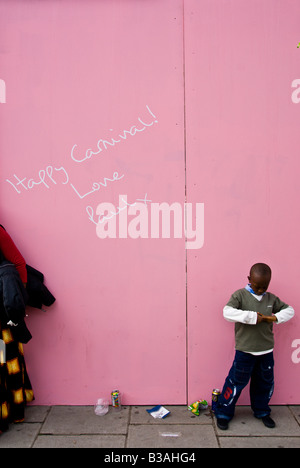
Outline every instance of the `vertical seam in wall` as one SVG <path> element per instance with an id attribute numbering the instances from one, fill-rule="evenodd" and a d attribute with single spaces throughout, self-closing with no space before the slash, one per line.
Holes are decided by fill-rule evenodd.
<path id="1" fill-rule="evenodd" d="M 184 142 L 184 160 L 185 182 L 185 203 L 187 203 L 187 165 L 186 142 L 186 85 L 185 78 L 186 80 L 185 59 L 185 13 L 184 0 L 182 0 L 182 30 L 183 52 L 183 102 L 184 136 L 183 134 Z M 188 320 L 188 291 L 187 276 L 188 270 L 187 264 L 186 233 L 185 236 L 185 300 L 186 298 L 185 305 L 186 333 L 186 373 L 185 377 L 186 381 L 186 404 L 188 404 L 188 389 L 189 385 L 188 358 Z M 184 216 L 186 217 L 186 210 L 184 210 Z M 185 227 L 186 225 L 186 219 L 185 220 Z"/>

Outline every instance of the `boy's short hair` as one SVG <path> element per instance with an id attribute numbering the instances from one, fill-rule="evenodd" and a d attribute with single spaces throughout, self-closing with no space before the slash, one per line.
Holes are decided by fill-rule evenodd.
<path id="1" fill-rule="evenodd" d="M 257 263 L 253 265 L 250 270 L 250 277 L 251 275 L 252 274 L 256 274 L 260 276 L 271 276 L 271 269 L 267 264 L 263 263 Z"/>

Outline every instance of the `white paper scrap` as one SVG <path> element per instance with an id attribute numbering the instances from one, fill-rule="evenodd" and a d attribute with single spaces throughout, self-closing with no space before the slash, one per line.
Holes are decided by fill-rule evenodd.
<path id="1" fill-rule="evenodd" d="M 157 405 L 159 406 L 156 406 L 151 409 L 150 409 L 146 411 L 153 416 L 155 418 L 165 418 L 169 413 L 170 415 L 170 411 L 169 411 L 165 408 L 163 406 Z"/>

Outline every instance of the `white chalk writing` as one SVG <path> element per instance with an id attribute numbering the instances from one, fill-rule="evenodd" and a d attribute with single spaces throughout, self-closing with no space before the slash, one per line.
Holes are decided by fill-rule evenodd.
<path id="1" fill-rule="evenodd" d="M 25 177 L 21 179 L 14 173 L 14 178 L 13 182 L 7 178 L 6 180 L 16 191 L 16 192 L 21 195 L 22 189 L 27 191 L 32 189 L 36 186 L 42 185 L 48 189 L 50 188 L 50 183 L 55 185 L 57 184 L 54 171 L 58 172 L 62 171 L 63 176 L 65 180 L 60 182 L 63 184 L 68 184 L 69 178 L 67 171 L 63 167 L 57 168 L 53 168 L 53 166 L 47 166 L 46 169 L 41 169 L 38 174 L 38 180 L 34 180 L 33 178 L 28 179 Z"/>
<path id="2" fill-rule="evenodd" d="M 151 202 L 153 200 L 148 200 L 147 198 L 147 194 L 144 195 L 146 196 L 142 199 L 138 199 L 133 203 L 128 203 L 127 200 L 127 196 L 125 195 L 121 195 L 119 196 L 120 200 L 119 205 L 116 209 L 113 205 L 107 203 L 107 206 L 113 206 L 113 210 L 107 210 L 110 214 L 106 216 L 103 216 L 103 212 L 101 210 L 97 212 L 98 218 L 95 218 L 94 209 L 90 206 L 86 206 L 86 211 L 91 222 L 92 222 L 96 225 L 114 217 L 115 216 L 119 215 L 121 211 L 123 211 L 127 209 L 127 207 L 134 206 L 135 206 L 137 202 L 143 202 L 147 206 L 147 202 Z M 103 208 L 104 204 L 102 204 Z M 101 217 L 102 214 L 102 219 Z"/>
<path id="3" fill-rule="evenodd" d="M 104 176 L 103 182 L 94 182 L 92 186 L 92 190 L 82 195 L 80 194 L 74 186 L 75 185 L 71 184 L 70 185 L 78 196 L 82 199 L 98 190 L 102 187 L 107 187 L 107 181 L 112 182 L 122 179 L 125 176 L 123 175 L 119 176 L 118 172 L 114 172 L 113 174 L 113 178 L 112 179 L 105 177 Z"/>
<path id="4" fill-rule="evenodd" d="M 118 134 L 116 138 L 112 138 L 105 140 L 99 139 L 97 143 L 97 149 L 98 150 L 94 151 L 90 148 L 86 149 L 85 156 L 79 156 L 75 157 L 74 153 L 78 145 L 74 144 L 71 150 L 71 159 L 77 163 L 81 163 L 89 159 L 93 156 L 100 154 L 104 150 L 106 150 L 114 146 L 122 141 L 127 140 L 128 136 L 135 136 L 137 133 L 145 131 L 147 127 L 151 127 L 155 123 L 159 123 L 155 116 L 150 109 L 148 105 L 146 107 L 149 113 L 155 120 L 147 123 L 139 117 L 138 118 L 139 123 L 143 125 L 140 128 L 136 125 L 132 125 L 128 130 L 124 130 Z M 111 133 L 114 130 L 110 129 Z"/>
<path id="5" fill-rule="evenodd" d="M 15 173 L 10 177 L 5 180 L 14 190 L 20 197 L 32 190 L 43 189 L 48 190 L 60 184 L 65 186 L 69 186 L 79 199 L 82 200 L 91 196 L 102 188 L 107 188 L 109 184 L 122 180 L 126 174 L 120 174 L 115 170 L 111 177 L 102 177 L 97 181 L 92 183 L 90 187 L 86 189 L 79 188 L 81 184 L 81 180 L 76 182 L 76 186 L 70 179 L 69 174 L 65 167 L 58 165 L 58 168 L 52 165 L 49 165 L 37 171 L 37 173 L 33 178 Z M 119 132 L 114 132 L 114 137 L 110 137 L 106 139 L 99 139 L 94 150 L 90 148 L 86 150 L 84 156 L 80 156 L 80 152 L 77 150 L 78 145 L 74 144 L 71 150 L 71 159 L 76 163 L 81 163 L 104 151 L 108 151 L 112 147 L 144 131 L 158 122 L 157 118 L 148 105 L 146 105 L 146 115 L 142 117 L 138 117 L 136 123 Z M 100 214 L 96 221 L 94 211 L 91 206 L 86 206 L 86 212 L 91 222 L 98 225 L 100 221 Z M 108 216 L 116 216 L 127 207 L 135 206 L 135 201 L 132 205 L 123 199 L 123 205 L 119 206 L 115 212 Z M 142 201 L 147 202 L 147 194 L 144 199 L 137 199 L 137 201 Z M 108 218 L 103 215 L 103 221 Z M 111 128 L 110 133 L 115 131 Z M 1 83 L 3 91 L 3 83 Z"/>
<path id="6" fill-rule="evenodd" d="M 88 191 L 87 193 L 81 194 L 70 181 L 68 173 L 64 167 L 56 168 L 52 166 L 47 166 L 46 169 L 41 169 L 38 173 L 38 179 L 34 180 L 33 178 L 28 179 L 24 177 L 20 179 L 15 173 L 13 181 L 6 179 L 6 181 L 11 184 L 18 194 L 20 194 L 25 191 L 32 190 L 33 188 L 41 185 L 48 189 L 50 188 L 50 184 L 57 185 L 58 180 L 61 184 L 65 185 L 69 184 L 79 198 L 82 199 L 92 194 L 97 191 L 102 187 L 107 187 L 107 183 L 123 179 L 124 175 L 119 176 L 118 172 L 114 172 L 112 178 L 104 177 L 102 182 L 94 182 L 92 185 L 92 190 Z M 56 177 L 57 173 L 61 171 L 64 177 L 59 180 Z"/>

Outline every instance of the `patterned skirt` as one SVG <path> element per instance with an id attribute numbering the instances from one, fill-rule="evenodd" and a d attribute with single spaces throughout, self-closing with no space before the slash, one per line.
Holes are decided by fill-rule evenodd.
<path id="1" fill-rule="evenodd" d="M 27 372 L 24 357 L 23 348 L 22 344 L 14 340 L 11 332 L 9 328 L 2 328 L 0 323 L 0 433 L 8 429 L 9 422 L 24 422 L 24 412 L 26 403 L 33 401 L 34 397 L 31 384 Z"/>

